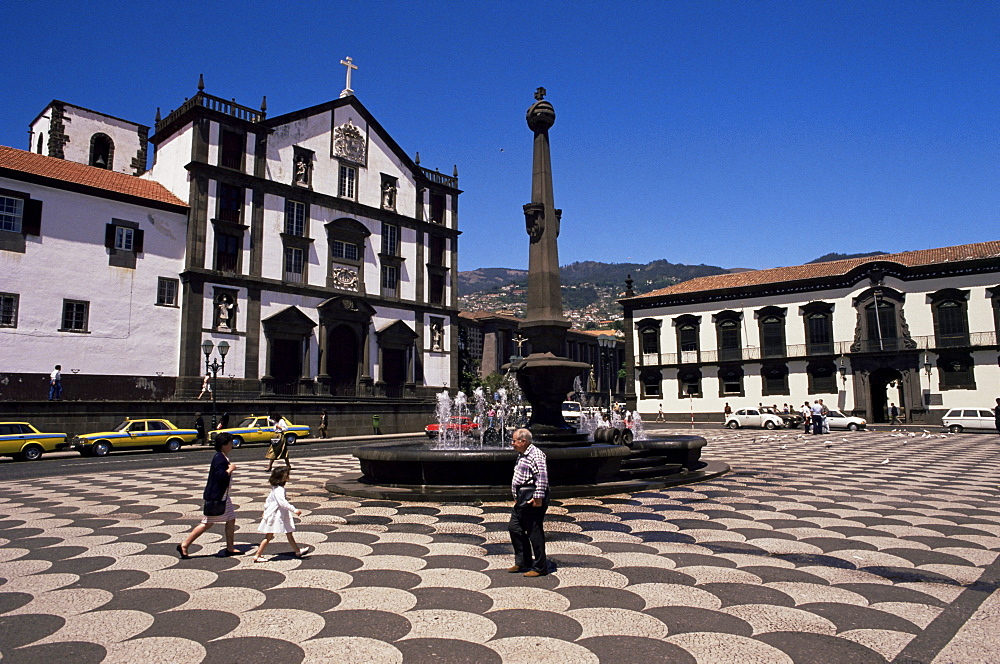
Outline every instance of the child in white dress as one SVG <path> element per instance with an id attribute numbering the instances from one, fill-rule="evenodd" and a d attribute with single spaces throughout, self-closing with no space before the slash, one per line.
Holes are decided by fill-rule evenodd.
<path id="1" fill-rule="evenodd" d="M 273 470 L 269 479 L 272 489 L 265 503 L 261 521 L 257 531 L 266 535 L 259 546 L 253 561 L 255 563 L 264 562 L 262 556 L 265 549 L 276 534 L 284 533 L 293 549 L 295 557 L 301 558 L 304 554 L 296 542 L 293 534 L 295 527 L 292 515 L 300 516 L 302 510 L 298 510 L 287 500 L 284 487 L 290 476 L 290 470 L 287 466 Z"/>

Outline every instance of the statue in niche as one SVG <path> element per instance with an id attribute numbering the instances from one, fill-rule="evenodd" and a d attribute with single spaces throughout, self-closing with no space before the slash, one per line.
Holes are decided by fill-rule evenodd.
<path id="1" fill-rule="evenodd" d="M 350 118 L 347 123 L 334 129 L 334 156 L 359 164 L 364 164 L 366 156 L 365 138 L 361 130 L 354 126 Z"/>
<path id="2" fill-rule="evenodd" d="M 395 210 L 396 204 L 396 198 L 397 188 L 395 183 L 390 180 L 386 180 L 382 186 L 382 208 L 388 210 Z"/>
<path id="3" fill-rule="evenodd" d="M 295 157 L 294 172 L 294 180 L 295 184 L 308 185 L 308 165 L 306 159 L 303 155 L 298 155 Z"/>
<path id="4" fill-rule="evenodd" d="M 228 294 L 222 294 L 217 299 L 216 309 L 217 311 L 217 323 L 216 327 L 220 329 L 231 330 L 233 327 L 232 320 L 233 312 L 235 308 L 235 304 L 232 297 Z"/>
<path id="5" fill-rule="evenodd" d="M 431 351 L 442 351 L 443 335 L 444 333 L 442 323 L 436 322 L 431 325 Z"/>

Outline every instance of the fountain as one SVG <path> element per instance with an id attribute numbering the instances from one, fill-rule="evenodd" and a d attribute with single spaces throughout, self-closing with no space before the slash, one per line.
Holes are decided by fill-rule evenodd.
<path id="1" fill-rule="evenodd" d="M 530 343 L 531 353 L 503 367 L 532 407 L 528 425 L 535 443 L 546 451 L 552 497 L 607 495 L 699 481 L 729 471 L 727 464 L 699 460 L 705 438 L 688 435 L 649 439 L 642 430 L 641 418 L 634 412 L 628 424 L 620 419 L 602 427 L 591 412 L 576 429 L 562 417 L 562 403 L 571 392 L 579 392 L 580 378 L 592 367 L 561 356 L 570 322 L 563 316 L 557 243 L 562 211 L 554 207 L 548 130 L 555 124 L 555 111 L 545 98 L 545 88 L 539 88 L 526 120 L 534 135 L 532 201 L 523 207 L 529 243 L 528 298 L 526 317 L 519 327 Z M 475 420 L 480 423 L 478 441 L 470 443 L 444 426 L 454 414 L 469 413 L 467 395 L 438 394 L 439 439 L 429 445 L 423 442 L 375 443 L 354 450 L 363 474 L 356 480 L 333 480 L 326 484 L 329 491 L 353 496 L 407 500 L 510 500 L 510 480 L 517 453 L 509 446 L 512 407 L 507 397 L 515 385 L 498 390 L 494 404 L 489 405 L 481 389 L 474 393 Z M 494 411 L 493 426 L 482 427 L 490 408 Z"/>

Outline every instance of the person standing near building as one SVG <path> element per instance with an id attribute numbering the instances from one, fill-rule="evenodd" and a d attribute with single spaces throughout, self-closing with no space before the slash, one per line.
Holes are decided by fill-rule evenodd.
<path id="1" fill-rule="evenodd" d="M 811 416 L 812 412 L 811 411 L 810 405 L 807 400 L 800 411 L 800 413 L 803 419 L 804 429 L 805 432 L 808 433 L 811 427 L 812 421 Z"/>
<path id="2" fill-rule="evenodd" d="M 658 409 L 658 414 L 656 420 L 657 422 L 661 422 L 664 421 L 664 416 L 662 403 L 660 403 Z"/>
<path id="3" fill-rule="evenodd" d="M 512 438 L 512 446 L 518 454 L 511 485 L 512 492 L 515 501 L 509 523 L 509 531 L 516 563 L 507 570 L 511 573 L 522 573 L 526 577 L 538 577 L 548 573 L 543 522 L 548 505 L 549 486 L 546 455 L 532 443 L 532 433 L 527 429 L 522 428 L 515 431 Z"/>
<path id="4" fill-rule="evenodd" d="M 61 385 L 61 365 L 56 364 L 50 375 L 50 385 L 48 397 L 48 401 L 57 400 L 61 400 L 61 394 L 62 390 Z"/>
<path id="5" fill-rule="evenodd" d="M 995 427 L 1000 435 L 1000 398 L 996 398 L 996 406 L 994 410 L 995 416 Z"/>
<path id="6" fill-rule="evenodd" d="M 889 408 L 890 424 L 900 424 L 900 420 L 899 415 L 900 415 L 899 408 L 892 401 Z"/>
<path id="7" fill-rule="evenodd" d="M 208 441 L 203 417 L 201 412 L 197 412 L 194 427 L 197 432 L 197 436 L 196 440 L 202 445 L 206 445 Z"/>
<path id="8" fill-rule="evenodd" d="M 824 407 L 818 398 L 811 407 L 811 417 L 813 428 L 812 435 L 822 435 L 823 413 Z"/>
<path id="9" fill-rule="evenodd" d="M 321 414 L 320 422 L 319 427 L 319 437 L 324 439 L 327 438 L 328 414 L 326 410 L 324 409 Z"/>
<path id="10" fill-rule="evenodd" d="M 727 421 L 732 413 L 732 410 L 728 402 L 726 402 L 724 408 L 724 422 Z"/>
<path id="11" fill-rule="evenodd" d="M 280 414 L 274 413 L 269 419 L 273 422 L 274 430 L 274 435 L 266 453 L 265 457 L 269 462 L 267 470 L 270 472 L 276 459 L 284 459 L 287 468 L 291 468 L 288 452 L 287 440 L 285 435 L 288 425 Z"/>

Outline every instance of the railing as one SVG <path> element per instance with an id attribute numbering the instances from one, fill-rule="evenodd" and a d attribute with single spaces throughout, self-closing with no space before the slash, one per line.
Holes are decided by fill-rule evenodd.
<path id="1" fill-rule="evenodd" d="M 238 104 L 234 101 L 228 101 L 199 91 L 195 96 L 187 100 L 177 109 L 173 111 L 160 121 L 156 123 L 156 132 L 160 131 L 194 106 L 199 106 L 220 112 L 239 119 L 254 123 L 263 121 L 267 115 L 264 111 L 252 109 Z"/>
<path id="2" fill-rule="evenodd" d="M 421 173 L 424 177 L 432 182 L 455 188 L 458 188 L 458 178 L 453 176 L 448 176 L 437 171 L 433 171 L 422 167 L 419 167 Z"/>
<path id="3" fill-rule="evenodd" d="M 867 339 L 857 343 L 850 341 L 786 345 L 783 354 L 778 353 L 776 348 L 768 348 L 765 354 L 761 348 L 756 346 L 730 349 L 718 349 L 695 351 L 684 351 L 680 353 L 642 353 L 636 357 L 636 366 L 644 367 L 655 366 L 674 366 L 690 364 L 711 364 L 721 362 L 759 361 L 763 359 L 787 359 L 903 351 L 944 349 L 993 347 L 998 345 L 996 331 L 971 333 L 964 335 L 927 335 L 908 338 Z"/>

